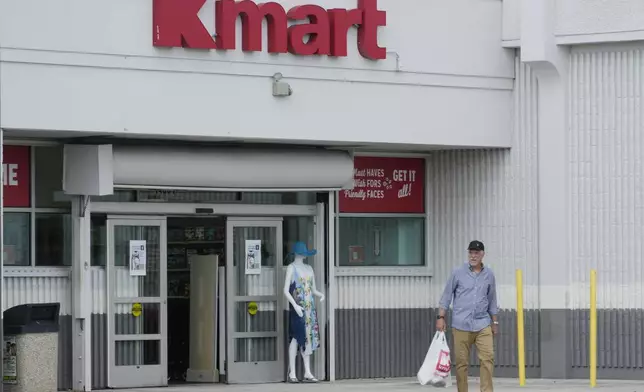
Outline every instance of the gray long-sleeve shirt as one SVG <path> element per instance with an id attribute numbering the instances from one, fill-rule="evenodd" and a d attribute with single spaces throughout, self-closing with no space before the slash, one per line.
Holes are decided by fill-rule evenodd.
<path id="1" fill-rule="evenodd" d="M 480 273 L 475 273 L 470 267 L 468 262 L 464 265 L 455 269 L 447 283 L 439 303 L 440 308 L 448 310 L 453 301 L 452 327 L 459 330 L 471 332 L 477 332 L 491 325 L 491 315 L 498 315 L 495 276 L 490 268 L 484 266 Z"/>

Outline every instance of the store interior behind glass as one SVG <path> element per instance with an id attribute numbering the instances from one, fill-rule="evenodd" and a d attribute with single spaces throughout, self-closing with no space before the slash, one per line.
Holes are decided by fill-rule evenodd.
<path id="1" fill-rule="evenodd" d="M 170 383 L 184 382 L 189 363 L 190 299 L 190 260 L 192 255 L 219 255 L 219 267 L 225 267 L 225 259 L 224 255 L 226 224 L 225 218 L 221 217 L 168 217 L 167 222 L 167 279 L 168 299 L 167 304 L 168 318 L 168 377 Z M 220 331 L 217 331 L 218 341 L 221 342 Z"/>

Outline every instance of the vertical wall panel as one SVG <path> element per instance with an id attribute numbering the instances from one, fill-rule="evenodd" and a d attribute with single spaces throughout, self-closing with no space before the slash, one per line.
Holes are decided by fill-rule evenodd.
<path id="1" fill-rule="evenodd" d="M 56 302 L 60 303 L 60 315 L 71 315 L 71 284 L 68 276 L 41 276 L 45 274 L 39 274 L 32 276 L 6 273 L 3 288 L 2 306 L 4 310 L 20 304 L 33 303 L 43 303 Z"/>
<path id="2" fill-rule="evenodd" d="M 573 368 L 584 368 L 588 366 L 588 337 L 589 271 L 596 267 L 598 275 L 598 363 L 600 371 L 615 370 L 614 376 L 632 377 L 621 370 L 641 371 L 644 364 L 642 335 L 644 278 L 642 265 L 644 229 L 644 131 L 644 103 L 641 98 L 644 87 L 644 47 L 640 44 L 612 48 L 605 46 L 576 48 L 571 53 L 569 92 L 569 149 L 570 157 L 568 171 L 570 190 L 569 198 L 571 286 L 573 340 L 570 345 Z"/>
<path id="3" fill-rule="evenodd" d="M 538 294 L 537 107 L 537 81 L 528 68 L 517 57 L 514 108 L 514 142 L 511 150 L 443 151 L 433 153 L 429 161 L 430 233 L 431 261 L 434 277 L 337 277 L 338 308 L 337 313 L 336 374 L 338 378 L 399 377 L 416 375 L 432 336 L 438 300 L 451 271 L 466 260 L 466 244 L 474 238 L 486 243 L 486 262 L 494 271 L 497 278 L 503 333 L 496 342 L 497 375 L 516 376 L 516 305 L 515 270 L 523 269 L 525 286 L 526 358 L 529 374 L 537 375 L 540 364 Z M 472 365 L 478 362 L 473 355 Z"/>
<path id="4" fill-rule="evenodd" d="M 509 150 L 445 151 L 433 154 L 430 171 L 432 176 L 430 185 L 432 213 L 434 278 L 432 288 L 432 297 L 437 298 L 453 267 L 466 260 L 466 246 L 471 239 L 479 239 L 486 244 L 486 262 L 494 271 L 497 279 L 500 306 L 505 309 L 514 309 L 516 300 L 515 281 L 515 269 L 523 269 L 525 288 L 525 308 L 538 309 L 538 277 L 537 122 L 537 80 L 526 65 L 521 64 L 517 56 L 514 107 L 514 134 L 513 147 Z"/>
<path id="5" fill-rule="evenodd" d="M 90 270 L 90 275 L 92 294 L 91 314 L 92 319 L 91 326 L 91 332 L 92 336 L 91 340 L 92 350 L 91 366 L 92 376 L 92 389 L 102 389 L 107 387 L 107 346 L 108 342 L 107 329 L 107 284 L 105 267 L 92 267 Z"/>

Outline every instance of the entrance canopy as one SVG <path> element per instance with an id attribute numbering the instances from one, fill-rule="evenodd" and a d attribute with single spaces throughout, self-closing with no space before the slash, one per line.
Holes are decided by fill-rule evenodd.
<path id="1" fill-rule="evenodd" d="M 114 187 L 147 188 L 195 188 L 217 190 L 264 190 L 277 191 L 310 190 L 329 191 L 352 187 L 353 177 L 353 160 L 348 152 L 319 149 L 256 149 L 158 146 L 66 145 L 64 157 L 64 189 L 66 194 L 87 195 L 110 195 Z"/>

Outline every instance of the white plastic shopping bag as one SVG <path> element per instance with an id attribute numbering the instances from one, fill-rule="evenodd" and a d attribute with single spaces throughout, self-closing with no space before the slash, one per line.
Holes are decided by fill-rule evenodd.
<path id="1" fill-rule="evenodd" d="M 421 385 L 429 385 L 446 388 L 452 386 L 451 373 L 450 375 L 451 365 L 450 350 L 444 332 L 437 331 L 434 337 L 427 353 L 424 361 L 417 375 L 418 380 Z"/>

